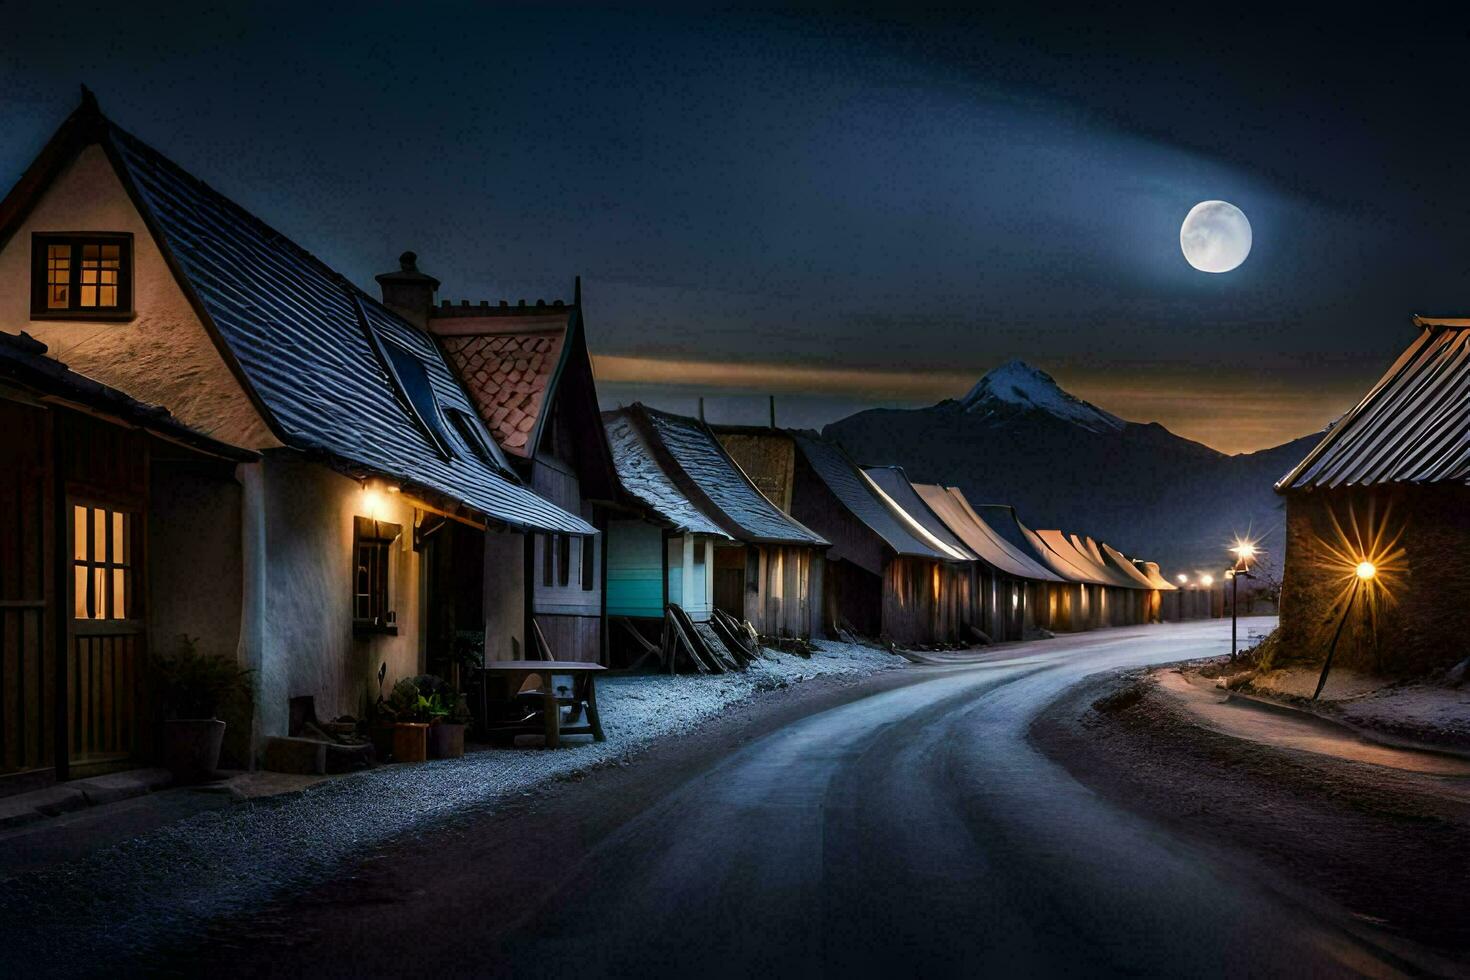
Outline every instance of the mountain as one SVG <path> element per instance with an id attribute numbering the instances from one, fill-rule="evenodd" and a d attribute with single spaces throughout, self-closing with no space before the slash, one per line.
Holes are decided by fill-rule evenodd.
<path id="1" fill-rule="evenodd" d="M 824 435 L 837 440 L 860 462 L 902 464 L 913 481 L 958 485 L 973 503 L 1011 503 L 1029 526 L 1088 533 L 1134 556 L 1159 561 L 1167 574 L 1219 571 L 1228 566 L 1227 548 L 1237 533 L 1252 532 L 1266 550 L 1262 571 L 1279 568 L 1284 539 L 1284 507 L 1272 486 L 1322 438 L 1319 432 L 1261 452 L 1231 456 L 1174 434 L 1158 423 L 1128 422 L 1063 390 L 1048 374 L 1022 361 L 1012 361 L 988 373 L 962 398 L 915 410 L 877 409 L 860 412 L 824 427 Z"/>

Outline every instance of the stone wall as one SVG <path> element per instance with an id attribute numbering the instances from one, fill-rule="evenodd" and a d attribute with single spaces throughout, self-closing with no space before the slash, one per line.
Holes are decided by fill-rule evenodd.
<path id="1" fill-rule="evenodd" d="M 1394 676 L 1416 675 L 1453 664 L 1470 655 L 1470 488 L 1453 485 L 1380 487 L 1294 493 L 1288 497 L 1286 551 L 1281 594 L 1281 635 L 1285 657 L 1318 662 L 1325 656 L 1332 634 L 1352 594 L 1356 562 L 1367 559 L 1378 565 L 1379 575 L 1353 600 L 1334 664 Z"/>

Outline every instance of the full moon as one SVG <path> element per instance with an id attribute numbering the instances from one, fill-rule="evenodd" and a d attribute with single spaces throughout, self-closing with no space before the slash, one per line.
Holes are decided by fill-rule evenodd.
<path id="1" fill-rule="evenodd" d="M 1225 201 L 1211 200 L 1198 203 L 1189 212 L 1180 228 L 1180 245 L 1185 258 L 1194 269 L 1210 273 L 1224 273 L 1232 271 L 1243 263 L 1251 251 L 1252 239 L 1251 226 L 1246 216 L 1239 208 Z"/>

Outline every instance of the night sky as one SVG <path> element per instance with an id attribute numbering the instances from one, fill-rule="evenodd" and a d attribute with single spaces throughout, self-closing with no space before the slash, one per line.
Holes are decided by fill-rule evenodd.
<path id="1" fill-rule="evenodd" d="M 1409 314 L 1470 312 L 1466 23 L 1434 20 L 1397 24 L 1357 20 L 1338 5 L 1320 22 L 1278 7 L 1267 19 L 1228 9 L 1213 13 L 974 16 L 815 12 L 697 14 L 304 4 L 159 7 L 115 4 L 2 5 L 0 183 L 8 188 L 89 84 L 111 117 L 365 286 L 412 247 L 450 300 L 568 298 L 580 272 L 604 403 L 642 399 L 683 411 L 706 394 L 712 419 L 759 421 L 774 391 L 784 424 L 818 425 L 867 405 L 916 405 L 960 395 L 991 366 L 1021 356 L 1120 416 L 1155 421 L 1228 452 L 1263 448 L 1320 428 L 1350 406 L 1413 335 Z M 1193 203 L 1215 197 L 1242 207 L 1255 230 L 1252 255 L 1235 273 L 1193 271 L 1179 253 L 1178 226 Z"/>

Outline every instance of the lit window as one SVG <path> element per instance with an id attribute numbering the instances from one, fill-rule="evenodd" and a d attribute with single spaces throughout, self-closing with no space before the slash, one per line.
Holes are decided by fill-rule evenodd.
<path id="1" fill-rule="evenodd" d="M 80 620 L 128 620 L 132 599 L 132 566 L 134 514 L 100 507 L 73 505 L 73 616 Z"/>
<path id="2" fill-rule="evenodd" d="M 391 601 L 391 564 L 392 546 L 401 533 L 401 526 L 358 516 L 355 520 L 354 546 L 353 619 L 355 628 L 390 632 L 396 630 L 396 620 Z"/>
<path id="3" fill-rule="evenodd" d="M 90 235 L 35 234 L 32 243 L 32 317 L 101 318 L 124 318 L 131 315 L 132 297 L 132 238 L 130 234 L 99 233 Z"/>

